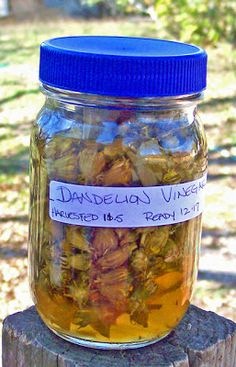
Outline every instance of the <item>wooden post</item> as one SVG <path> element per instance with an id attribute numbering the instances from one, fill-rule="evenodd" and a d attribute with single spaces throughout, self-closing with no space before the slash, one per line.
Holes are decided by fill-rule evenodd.
<path id="1" fill-rule="evenodd" d="M 175 331 L 162 341 L 147 347 L 134 350 L 122 351 L 107 351 L 95 350 L 77 346 L 69 343 L 54 335 L 41 321 L 34 307 L 7 317 L 4 322 L 3 329 L 3 367 L 147 367 L 236 367 L 236 324 L 212 312 L 208 312 L 191 305 L 186 315 Z"/>

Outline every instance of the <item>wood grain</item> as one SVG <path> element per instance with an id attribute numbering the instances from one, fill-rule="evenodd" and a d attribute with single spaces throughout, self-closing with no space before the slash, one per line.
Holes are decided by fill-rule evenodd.
<path id="1" fill-rule="evenodd" d="M 122 351 L 103 351 L 90 349 L 73 345 L 61 339 L 52 333 L 44 324 L 39 317 L 34 307 L 7 317 L 4 321 L 3 330 L 3 367 L 236 367 L 236 323 L 211 312 L 205 311 L 192 305 L 178 327 L 166 338 L 162 341 L 147 347 L 134 350 Z"/>

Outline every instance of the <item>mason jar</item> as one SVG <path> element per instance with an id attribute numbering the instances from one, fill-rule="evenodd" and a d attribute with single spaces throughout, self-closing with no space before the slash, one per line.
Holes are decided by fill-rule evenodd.
<path id="1" fill-rule="evenodd" d="M 206 86 L 207 53 L 197 46 L 164 40 L 121 37 L 80 36 L 51 39 L 41 44 L 40 67 L 41 90 L 47 98 L 32 128 L 30 172 L 30 282 L 33 298 L 38 312 L 45 324 L 60 337 L 77 344 L 94 348 L 109 349 L 124 349 L 141 347 L 158 341 L 170 333 L 182 319 L 190 303 L 194 281 L 197 275 L 198 259 L 207 164 L 207 146 L 203 127 L 197 115 L 197 107 Z"/>

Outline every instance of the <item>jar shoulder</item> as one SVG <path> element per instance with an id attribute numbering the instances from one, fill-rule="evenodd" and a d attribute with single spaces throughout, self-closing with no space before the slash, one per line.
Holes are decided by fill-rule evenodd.
<path id="1" fill-rule="evenodd" d="M 45 103 L 38 115 L 33 128 L 35 133 L 46 139 L 51 139 L 56 135 L 60 135 L 66 138 L 76 138 L 82 140 L 93 140 L 98 143 L 107 145 L 119 138 L 123 139 L 126 144 L 132 143 L 132 141 L 145 141 L 149 139 L 158 139 L 161 149 L 175 150 L 187 142 L 191 145 L 191 140 L 203 142 L 206 141 L 203 125 L 199 117 L 194 110 L 175 110 L 145 111 L 114 109 L 103 109 L 81 106 L 70 106 L 70 108 L 61 108 L 52 104 Z"/>

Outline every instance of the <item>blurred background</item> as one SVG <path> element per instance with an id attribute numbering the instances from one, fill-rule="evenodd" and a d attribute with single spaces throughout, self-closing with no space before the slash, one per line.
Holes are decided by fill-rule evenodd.
<path id="1" fill-rule="evenodd" d="M 228 0 L 117 0 L 0 0 L 0 306 L 0 321 L 7 315 L 23 309 L 32 304 L 29 292 L 27 278 L 28 187 L 28 169 L 29 137 L 31 124 L 43 103 L 44 99 L 39 90 L 38 73 L 39 45 L 45 39 L 65 35 L 106 35 L 123 35 L 165 38 L 194 43 L 206 48 L 209 55 L 208 89 L 205 94 L 205 99 L 200 108 L 200 114 L 207 132 L 209 147 L 209 174 L 207 190 L 206 207 L 204 217 L 199 279 L 195 289 L 193 303 L 205 309 L 214 311 L 236 321 L 236 47 L 236 2 Z"/>

